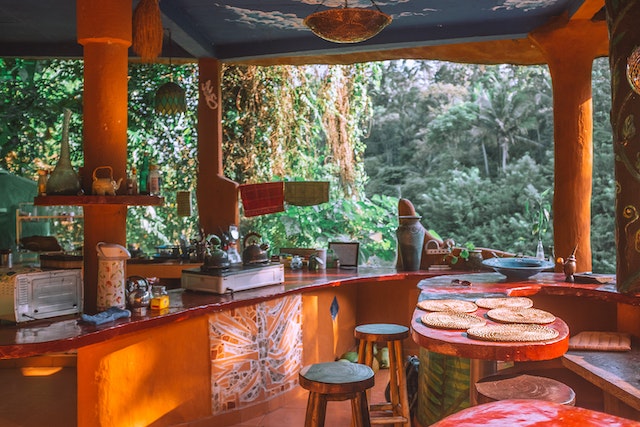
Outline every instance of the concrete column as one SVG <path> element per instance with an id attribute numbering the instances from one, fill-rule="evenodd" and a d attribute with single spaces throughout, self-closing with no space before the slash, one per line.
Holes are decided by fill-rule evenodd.
<path id="1" fill-rule="evenodd" d="M 593 61 L 602 48 L 602 34 L 598 31 L 587 32 L 594 40 L 585 40 L 585 28 L 593 28 L 593 22 L 585 21 L 572 21 L 562 26 L 553 25 L 531 34 L 531 38 L 543 52 L 548 63 L 553 87 L 555 177 L 553 207 L 554 243 L 556 255 L 567 258 L 576 247 L 577 271 L 591 271 L 592 266 L 591 239 L 591 208 L 593 155 L 592 132 L 593 128 L 591 74 Z"/>
<path id="2" fill-rule="evenodd" d="M 212 233 L 219 234 L 220 230 L 225 230 L 231 225 L 238 225 L 239 221 L 238 192 L 238 184 L 224 177 L 223 166 L 222 133 L 222 114 L 221 89 L 222 75 L 221 64 L 218 60 L 211 58 L 201 58 L 199 62 L 199 91 L 198 114 L 198 178 L 196 194 L 197 198 L 200 224 L 207 234 Z"/>
<path id="3" fill-rule="evenodd" d="M 111 166 L 115 178 L 126 178 L 127 151 L 128 51 L 132 37 L 132 0 L 77 0 L 77 40 L 84 48 L 83 144 L 84 148 L 84 166 L 81 170 L 82 186 L 86 193 L 90 193 L 93 169 L 100 166 Z M 89 205 L 84 207 L 84 298 L 85 312 L 96 312 L 98 262 L 95 244 L 101 241 L 126 245 L 126 205 Z"/>

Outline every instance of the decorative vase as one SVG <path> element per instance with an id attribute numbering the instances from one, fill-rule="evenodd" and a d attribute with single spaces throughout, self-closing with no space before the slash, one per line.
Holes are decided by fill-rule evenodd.
<path id="1" fill-rule="evenodd" d="M 399 216 L 399 225 L 396 231 L 398 245 L 399 267 L 405 271 L 416 271 L 420 269 L 422 253 L 424 243 L 425 231 L 424 227 L 419 222 L 421 216 Z"/>
<path id="2" fill-rule="evenodd" d="M 65 108 L 59 160 L 49 177 L 46 187 L 46 191 L 47 195 L 76 195 L 81 191 L 81 187 L 78 175 L 73 168 L 70 160 L 69 137 L 69 124 L 71 115 L 71 111 Z"/>

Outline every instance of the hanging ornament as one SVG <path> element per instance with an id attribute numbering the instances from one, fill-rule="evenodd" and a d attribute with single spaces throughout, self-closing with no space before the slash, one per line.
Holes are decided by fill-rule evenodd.
<path id="1" fill-rule="evenodd" d="M 162 52 L 163 35 L 164 35 L 160 10 L 158 0 L 141 0 L 136 7 L 133 14 L 133 34 L 132 47 L 134 52 L 140 56 L 143 62 L 153 62 Z"/>

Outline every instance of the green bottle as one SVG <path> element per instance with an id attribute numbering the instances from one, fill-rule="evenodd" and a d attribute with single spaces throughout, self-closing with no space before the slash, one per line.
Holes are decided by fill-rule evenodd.
<path id="1" fill-rule="evenodd" d="M 145 195 L 149 195 L 148 185 L 149 163 L 149 156 L 146 151 L 142 159 L 142 163 L 139 170 L 139 180 L 140 178 L 139 187 L 139 193 Z"/>

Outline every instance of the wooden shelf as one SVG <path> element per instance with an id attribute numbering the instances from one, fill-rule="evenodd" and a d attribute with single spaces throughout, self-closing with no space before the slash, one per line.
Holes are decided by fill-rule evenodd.
<path id="1" fill-rule="evenodd" d="M 100 205 L 100 204 L 117 205 L 142 206 L 161 206 L 165 203 L 163 197 L 144 195 L 127 195 L 105 196 L 92 195 L 74 196 L 36 196 L 34 199 L 34 205 L 47 206 Z"/>

